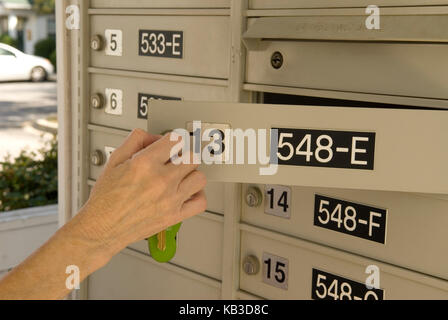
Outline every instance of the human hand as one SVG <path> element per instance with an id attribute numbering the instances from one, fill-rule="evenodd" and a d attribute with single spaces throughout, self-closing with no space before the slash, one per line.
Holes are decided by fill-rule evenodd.
<path id="1" fill-rule="evenodd" d="M 191 164 L 174 165 L 170 160 L 171 149 L 180 141 L 170 141 L 170 134 L 163 137 L 151 135 L 141 130 L 134 130 L 124 143 L 111 156 L 103 172 L 92 190 L 90 198 L 79 214 L 70 222 L 92 245 L 98 248 L 104 258 L 103 264 L 129 244 L 149 237 L 167 228 L 204 211 L 207 205 L 204 190 L 206 183 L 206 178 L 204 174 L 196 170 L 199 165 Z"/>

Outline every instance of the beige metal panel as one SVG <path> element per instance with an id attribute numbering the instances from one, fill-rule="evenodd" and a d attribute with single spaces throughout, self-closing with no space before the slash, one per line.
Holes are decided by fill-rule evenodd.
<path id="1" fill-rule="evenodd" d="M 265 213 L 265 204 L 270 202 L 270 196 L 266 195 L 266 189 L 264 185 L 257 185 L 264 194 L 262 204 L 256 208 L 249 206 L 243 201 L 242 221 L 250 224 L 337 248 L 424 273 L 433 275 L 448 280 L 448 256 L 441 252 L 448 252 L 448 236 L 446 229 L 448 222 L 448 201 L 439 200 L 407 193 L 362 191 L 319 188 L 309 188 L 293 187 L 288 197 L 288 202 L 290 213 L 290 219 L 270 215 Z M 315 195 L 323 196 L 387 210 L 386 219 L 386 239 L 384 244 L 320 227 L 314 225 L 315 209 Z M 246 184 L 243 188 L 243 197 L 251 186 Z M 358 231 L 363 227 L 360 223 L 356 222 Z M 356 217 L 356 221 L 360 220 L 359 212 Z M 348 223 L 349 229 L 354 225 Z"/>
<path id="2" fill-rule="evenodd" d="M 103 170 L 108 158 L 107 152 L 112 151 L 121 145 L 124 141 L 129 133 L 129 132 L 120 130 L 97 127 L 95 125 L 95 130 L 90 130 L 90 154 L 85 156 L 85 161 L 89 161 L 90 170 L 89 171 L 89 179 L 93 180 L 97 180 Z M 208 211 L 219 214 L 224 214 L 224 184 L 222 183 L 211 181 L 207 183 L 205 190 L 207 198 L 208 207 Z M 103 159 L 102 165 L 94 165 L 91 161 L 91 157 L 95 151 L 101 152 Z"/>
<path id="3" fill-rule="evenodd" d="M 91 66 L 127 70 L 205 77 L 225 79 L 229 77 L 230 49 L 230 34 L 229 17 L 216 16 L 136 16 L 103 15 L 99 16 L 91 16 L 91 35 L 101 35 L 104 39 L 106 30 L 122 30 L 122 56 L 105 55 L 105 50 L 91 52 Z M 183 59 L 139 56 L 139 30 L 154 30 L 179 31 L 183 32 Z"/>
<path id="4" fill-rule="evenodd" d="M 241 226 L 246 231 L 242 231 L 242 240 L 241 259 L 253 254 L 260 262 L 260 272 L 255 275 L 247 275 L 242 269 L 240 284 L 242 290 L 270 299 L 311 299 L 312 287 L 312 272 L 313 268 L 364 284 L 368 276 L 365 272 L 367 266 L 374 265 L 378 267 L 380 272 L 380 288 L 384 290 L 385 299 L 393 300 L 398 299 L 448 299 L 448 282 L 409 271 L 378 262 L 374 260 L 360 257 L 310 243 L 305 241 L 295 240 L 268 232 L 249 227 Z M 263 253 L 268 253 L 288 260 L 288 286 L 287 290 L 272 286 L 262 281 L 262 260 Z"/>
<path id="5" fill-rule="evenodd" d="M 222 257 L 223 235 L 223 222 L 222 217 L 210 213 L 206 213 L 189 219 L 183 222 L 177 237 L 177 249 L 175 257 L 170 263 L 180 266 L 193 271 L 216 279 L 221 280 L 222 276 Z M 147 240 L 132 244 L 129 247 L 149 256 Z"/>
<path id="6" fill-rule="evenodd" d="M 442 5 L 447 4 L 447 0 L 378 0 L 373 3 L 369 0 L 346 0 L 342 1 L 322 0 L 316 0 L 312 1 L 304 0 L 278 0 L 274 1 L 270 0 L 249 0 L 249 9 L 269 9 L 292 8 L 324 8 L 347 7 L 366 7 L 373 4 L 379 6 L 405 6 L 428 5 Z"/>
<path id="7" fill-rule="evenodd" d="M 124 1 L 120 0 L 91 0 L 91 8 L 230 8 L 230 0 L 187 0 L 189 1 L 181 0 L 152 0 L 148 1 L 142 0 L 128 0 Z"/>
<path id="8" fill-rule="evenodd" d="M 260 168 L 268 167 L 260 164 L 252 165 L 247 164 L 241 165 L 202 165 L 201 169 L 207 174 L 209 181 L 273 184 L 374 190 L 448 194 L 448 170 L 446 166 L 448 159 L 448 150 L 445 146 L 448 138 L 448 111 L 439 111 L 395 109 L 359 108 L 297 106 L 286 106 L 255 104 L 154 101 L 151 105 L 153 117 L 149 119 L 148 127 L 151 132 L 158 132 L 171 128 L 186 128 L 187 123 L 196 120 L 201 120 L 205 123 L 229 125 L 232 129 L 251 129 L 290 128 L 363 132 L 376 133 L 374 170 L 367 170 L 287 166 L 280 165 L 274 175 L 260 175 Z"/>
<path id="9" fill-rule="evenodd" d="M 448 63 L 445 58 L 448 54 L 448 46 L 441 44 L 383 43 L 316 42 L 296 41 L 291 42 L 283 41 L 262 41 L 262 50 L 252 50 L 248 52 L 247 61 L 247 75 L 246 79 L 247 83 L 281 86 L 299 87 L 303 88 L 375 94 L 385 94 L 399 96 L 422 97 L 444 99 L 448 99 L 448 85 L 445 79 L 448 69 Z M 284 65 L 279 69 L 274 69 L 271 64 L 271 57 L 274 52 L 282 52 L 284 59 Z"/>
<path id="10" fill-rule="evenodd" d="M 224 215 L 225 199 L 225 184 L 221 183 L 213 182 L 208 182 L 205 190 L 207 201 L 207 210 L 214 213 Z"/>
<path id="11" fill-rule="evenodd" d="M 88 288 L 88 298 L 93 300 L 98 299 L 121 299 L 125 300 L 136 299 L 152 299 L 156 300 L 167 299 L 195 299 L 220 299 L 220 283 L 174 266 L 159 264 L 151 261 L 150 257 L 126 249 L 116 256 L 103 268 L 99 270 L 89 277 Z"/>
<path id="12" fill-rule="evenodd" d="M 109 114 L 104 106 L 98 110 L 88 105 L 90 116 L 90 123 L 105 126 L 129 130 L 137 128 L 147 129 L 147 122 L 144 118 L 150 115 L 145 108 L 148 96 L 154 96 L 174 98 L 190 101 L 226 101 L 228 94 L 228 88 L 214 84 L 204 85 L 192 83 L 168 81 L 164 81 L 159 79 L 147 79 L 142 77 L 136 78 L 126 77 L 119 74 L 115 75 L 108 75 L 95 73 L 90 75 L 91 88 L 90 95 L 101 94 L 105 99 L 105 105 L 110 97 L 106 96 L 106 89 L 117 89 L 123 92 L 122 102 L 123 106 L 121 115 L 117 115 Z M 138 101 L 140 93 L 144 95 L 144 101 Z"/>
<path id="13" fill-rule="evenodd" d="M 407 14 L 397 13 L 382 14 L 379 30 L 372 30 L 367 28 L 365 10 L 359 9 L 350 13 L 338 10 L 331 11 L 325 15 L 309 15 L 305 13 L 301 15 L 289 17 L 266 17 L 249 19 L 249 29 L 244 35 L 244 40 L 261 41 L 262 39 L 297 40 L 347 41 L 379 41 L 396 42 L 400 41 L 419 42 L 439 42 L 443 43 L 448 41 L 446 31 L 448 23 L 444 15 L 437 11 L 432 14 L 420 15 L 416 12 Z"/>

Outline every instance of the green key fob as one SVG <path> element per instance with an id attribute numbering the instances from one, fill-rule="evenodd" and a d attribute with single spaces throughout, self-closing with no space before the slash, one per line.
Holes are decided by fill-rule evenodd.
<path id="1" fill-rule="evenodd" d="M 163 263 L 168 262 L 173 259 L 176 253 L 177 247 L 177 243 L 176 239 L 177 235 L 182 223 L 177 224 L 177 225 L 170 227 L 163 231 L 149 238 L 148 241 L 149 250 L 152 258 L 158 262 Z"/>

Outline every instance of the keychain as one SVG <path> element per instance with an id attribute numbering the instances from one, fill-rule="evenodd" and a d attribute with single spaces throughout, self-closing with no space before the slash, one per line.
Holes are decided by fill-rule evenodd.
<path id="1" fill-rule="evenodd" d="M 168 262 L 173 259 L 176 253 L 177 247 L 177 234 L 180 228 L 182 223 L 174 225 L 153 236 L 148 239 L 148 245 L 150 254 L 152 258 L 158 262 L 163 263 Z"/>

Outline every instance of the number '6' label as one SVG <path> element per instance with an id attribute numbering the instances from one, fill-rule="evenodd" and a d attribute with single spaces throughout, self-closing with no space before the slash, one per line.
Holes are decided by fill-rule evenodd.
<path id="1" fill-rule="evenodd" d="M 120 115 L 120 117 L 123 113 L 123 91 L 118 89 L 113 89 L 107 88 L 105 91 L 107 101 L 105 111 L 107 114 L 116 115 Z"/>

